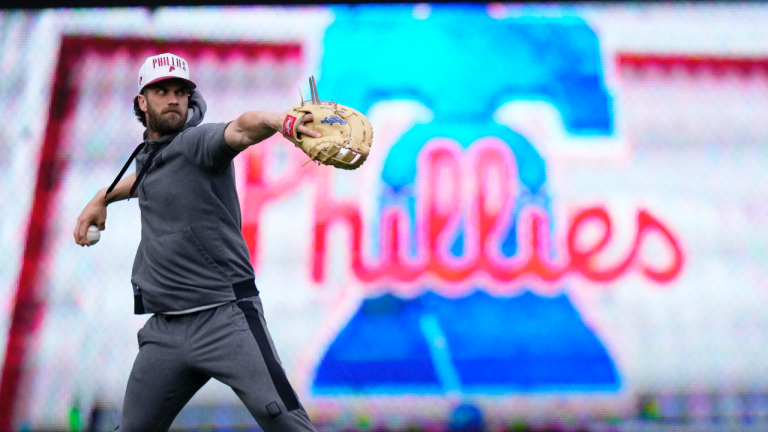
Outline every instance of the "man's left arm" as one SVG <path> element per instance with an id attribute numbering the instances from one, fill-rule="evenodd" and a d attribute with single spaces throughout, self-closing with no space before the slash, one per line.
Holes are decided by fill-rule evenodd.
<path id="1" fill-rule="evenodd" d="M 227 126 L 224 132 L 224 139 L 227 145 L 234 150 L 239 152 L 270 137 L 276 132 L 281 130 L 287 113 L 274 113 L 262 111 L 250 111 L 241 115 Z M 300 134 L 304 134 L 315 137 L 320 137 L 320 133 L 312 130 L 305 126 L 305 123 L 313 121 L 312 114 L 307 114 L 302 118 L 301 123 L 297 129 Z"/>

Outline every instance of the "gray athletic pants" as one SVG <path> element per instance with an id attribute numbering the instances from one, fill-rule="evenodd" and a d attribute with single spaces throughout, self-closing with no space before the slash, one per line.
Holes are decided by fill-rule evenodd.
<path id="1" fill-rule="evenodd" d="M 290 431 L 316 432 L 287 379 L 266 326 L 260 297 L 250 297 L 211 309 L 180 315 L 153 315 L 138 333 L 140 350 L 132 369 L 127 387 L 121 422 L 117 432 L 137 432 L 168 431 L 174 419 L 188 401 L 211 377 L 231 387 L 265 432 Z"/>

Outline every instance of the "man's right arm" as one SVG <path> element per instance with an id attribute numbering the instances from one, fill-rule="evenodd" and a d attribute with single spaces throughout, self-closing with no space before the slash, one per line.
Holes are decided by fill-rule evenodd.
<path id="1" fill-rule="evenodd" d="M 136 179 L 136 174 L 135 172 L 121 179 L 110 194 L 105 197 L 107 188 L 101 189 L 91 201 L 85 207 L 78 218 L 76 227 L 73 233 L 76 243 L 82 246 L 90 246 L 86 236 L 89 225 L 96 225 L 101 231 L 105 230 L 106 216 L 106 209 L 108 205 L 116 201 L 124 200 L 129 198 L 130 190 Z M 138 188 L 134 193 L 133 197 L 138 197 Z"/>

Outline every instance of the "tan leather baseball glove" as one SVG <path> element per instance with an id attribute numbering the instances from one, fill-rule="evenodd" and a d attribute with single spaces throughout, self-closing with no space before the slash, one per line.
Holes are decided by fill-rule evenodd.
<path id="1" fill-rule="evenodd" d="M 373 137 L 372 127 L 368 119 L 360 112 L 352 108 L 330 101 L 321 101 L 318 96 L 314 77 L 310 77 L 311 100 L 305 102 L 302 95 L 302 102 L 294 106 L 287 114 L 283 123 L 282 134 L 308 155 L 311 161 L 316 161 L 321 164 L 330 165 L 341 169 L 354 170 L 363 164 L 368 157 Z M 300 134 L 297 130 L 303 117 L 310 112 L 313 116 L 312 122 L 305 123 L 304 126 L 320 133 L 322 137 L 316 138 Z"/>

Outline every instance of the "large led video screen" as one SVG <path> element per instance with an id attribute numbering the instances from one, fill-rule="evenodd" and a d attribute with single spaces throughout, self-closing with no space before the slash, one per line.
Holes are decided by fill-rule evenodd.
<path id="1" fill-rule="evenodd" d="M 104 425 L 116 426 L 131 368 L 139 349 L 135 336 L 149 315 L 134 315 L 131 268 L 141 234 L 138 198 L 110 205 L 100 243 L 86 249 L 75 245 L 72 234 L 78 214 L 95 194 L 110 183 L 141 140 L 144 129 L 132 112 L 138 69 L 148 56 L 169 52 L 183 57 L 208 107 L 204 122 L 229 122 L 248 110 L 284 112 L 309 94 L 308 76 L 316 77 L 319 97 L 353 107 L 369 117 L 375 134 L 369 160 L 354 172 L 315 164 L 279 134 L 241 153 L 234 161 L 245 237 L 270 332 L 286 374 L 314 423 L 332 428 L 451 424 L 458 406 L 472 407 L 486 426 L 569 418 L 574 422 L 654 416 L 768 415 L 768 174 L 768 6 L 761 4 L 618 4 L 534 5 L 493 3 L 275 7 L 126 8 L 0 11 L 0 232 L 5 246 L 0 254 L 0 426 L 23 430 L 72 430 L 73 413 L 108 412 Z M 191 401 L 187 410 L 204 407 L 211 413 L 242 405 L 230 388 L 211 380 Z M 237 414 L 210 415 L 197 424 L 234 424 Z"/>

